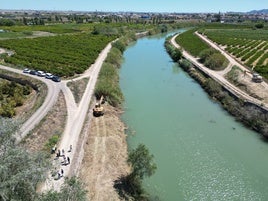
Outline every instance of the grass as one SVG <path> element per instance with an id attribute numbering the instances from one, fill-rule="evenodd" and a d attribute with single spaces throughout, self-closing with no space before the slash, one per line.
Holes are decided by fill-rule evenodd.
<path id="1" fill-rule="evenodd" d="M 11 39 L 23 37 L 29 36 L 29 34 L 25 32 L 0 32 L 0 40 L 7 39 Z"/>
<path id="2" fill-rule="evenodd" d="M 202 40 L 196 35 L 193 33 L 198 29 L 191 29 L 181 34 L 176 38 L 176 42 L 184 49 L 191 54 L 196 57 L 198 57 L 200 53 L 204 50 L 209 48 L 210 46 Z"/>
<path id="3" fill-rule="evenodd" d="M 71 81 L 67 83 L 67 85 L 70 89 L 72 92 L 74 96 L 75 102 L 78 103 L 79 103 L 81 99 L 86 87 L 89 80 L 89 78 L 83 78 L 83 79 L 76 81 Z"/>

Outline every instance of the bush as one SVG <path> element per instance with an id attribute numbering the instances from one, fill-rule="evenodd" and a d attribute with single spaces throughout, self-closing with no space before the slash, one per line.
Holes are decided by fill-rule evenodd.
<path id="1" fill-rule="evenodd" d="M 117 67 L 118 68 L 120 67 L 121 63 L 122 56 L 122 52 L 118 49 L 114 47 L 110 50 L 110 51 L 108 55 L 107 54 L 106 62 L 111 64 Z"/>
<path id="2" fill-rule="evenodd" d="M 264 24 L 260 23 L 259 23 L 254 26 L 258 29 L 262 29 L 264 26 Z"/>
<path id="3" fill-rule="evenodd" d="M 59 139 L 59 135 L 55 134 L 57 135 L 53 135 L 48 141 L 45 145 L 46 150 L 49 151 L 57 144 Z"/>
<path id="4" fill-rule="evenodd" d="M 119 82 L 118 67 L 120 67 L 121 62 L 122 58 L 122 54 L 123 46 L 125 46 L 132 41 L 137 39 L 133 33 L 130 33 L 116 41 L 113 45 L 113 46 L 101 68 L 98 79 L 95 89 L 95 95 L 98 100 L 103 95 L 106 101 L 113 106 L 119 106 L 122 102 L 124 98 L 122 93 L 120 89 Z"/>
<path id="5" fill-rule="evenodd" d="M 215 53 L 211 55 L 205 60 L 204 65 L 211 69 L 216 70 L 220 70 L 226 67 L 225 62 L 226 58 L 220 53 Z"/>
<path id="6" fill-rule="evenodd" d="M 95 88 L 95 95 L 98 99 L 99 98 L 103 95 L 105 98 L 111 105 L 116 106 L 120 104 L 123 100 L 123 95 L 120 89 L 119 84 L 119 78 L 117 70 L 117 67 L 109 63 L 105 62 L 102 67 L 99 76 L 98 81 Z"/>
<path id="7" fill-rule="evenodd" d="M 174 61 L 176 62 L 180 60 L 182 56 L 182 53 L 180 49 L 176 48 L 172 45 L 171 45 L 169 41 L 170 41 L 170 37 L 166 39 L 165 43 L 165 47 L 167 51 L 173 60 Z"/>
<path id="8" fill-rule="evenodd" d="M 220 70 L 226 67 L 228 62 L 226 58 L 218 51 L 212 48 L 211 48 L 203 50 L 199 55 L 201 64 L 202 63 L 204 63 L 204 65 L 211 69 L 216 70 Z"/>
<path id="9" fill-rule="evenodd" d="M 206 49 L 201 52 L 200 52 L 199 56 L 200 58 L 200 62 L 203 63 L 207 60 L 205 59 L 207 59 L 213 54 L 217 52 L 216 50 L 212 48 L 207 48 L 209 49 Z"/>
<path id="10" fill-rule="evenodd" d="M 124 52 L 126 47 L 124 43 L 122 41 L 118 40 L 111 45 L 121 51 L 122 54 Z"/>

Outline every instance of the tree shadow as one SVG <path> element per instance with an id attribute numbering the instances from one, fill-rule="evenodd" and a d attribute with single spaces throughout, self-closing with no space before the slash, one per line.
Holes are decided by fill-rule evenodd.
<path id="1" fill-rule="evenodd" d="M 131 197 L 129 195 L 130 191 L 129 193 L 128 187 L 126 183 L 126 177 L 128 176 L 123 176 L 118 179 L 114 181 L 114 187 L 116 190 L 121 199 L 126 200 L 131 200 Z"/>
<path id="2" fill-rule="evenodd" d="M 114 181 L 114 187 L 118 193 L 119 197 L 125 200 L 134 200 L 145 201 L 149 200 L 148 198 L 148 194 L 146 193 L 142 187 L 142 181 L 136 177 L 132 177 L 134 176 L 131 174 L 129 175 L 120 177 L 118 180 Z"/>

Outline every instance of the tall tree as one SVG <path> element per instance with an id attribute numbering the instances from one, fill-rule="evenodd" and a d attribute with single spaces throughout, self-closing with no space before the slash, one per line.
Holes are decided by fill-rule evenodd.
<path id="1" fill-rule="evenodd" d="M 34 200 L 36 196 L 36 188 L 37 184 L 45 178 L 45 173 L 48 167 L 47 162 L 43 154 L 39 153 L 35 154 L 31 154 L 22 148 L 17 145 L 15 145 L 15 141 L 13 135 L 18 127 L 18 123 L 8 119 L 0 118 L 0 183 L 0 200 L 6 201 L 15 200 Z"/>

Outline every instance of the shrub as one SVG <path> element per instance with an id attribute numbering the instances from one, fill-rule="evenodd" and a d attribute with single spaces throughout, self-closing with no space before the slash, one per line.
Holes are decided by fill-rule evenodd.
<path id="1" fill-rule="evenodd" d="M 56 134 L 52 136 L 45 145 L 45 149 L 48 151 L 49 151 L 57 144 L 59 139 L 59 135 L 57 134 Z"/>
<path id="2" fill-rule="evenodd" d="M 215 54 L 210 55 L 206 60 L 204 64 L 206 66 L 211 69 L 216 70 L 220 70 L 224 68 L 225 66 L 225 61 L 226 59 L 222 54 L 218 53 L 213 53 Z"/>
<path id="3" fill-rule="evenodd" d="M 118 40 L 112 44 L 112 46 L 120 50 L 122 54 L 124 52 L 126 47 L 124 43 L 122 41 Z"/>
<path id="4" fill-rule="evenodd" d="M 254 26 L 258 29 L 262 29 L 264 26 L 264 24 L 260 23 L 259 23 Z"/>

